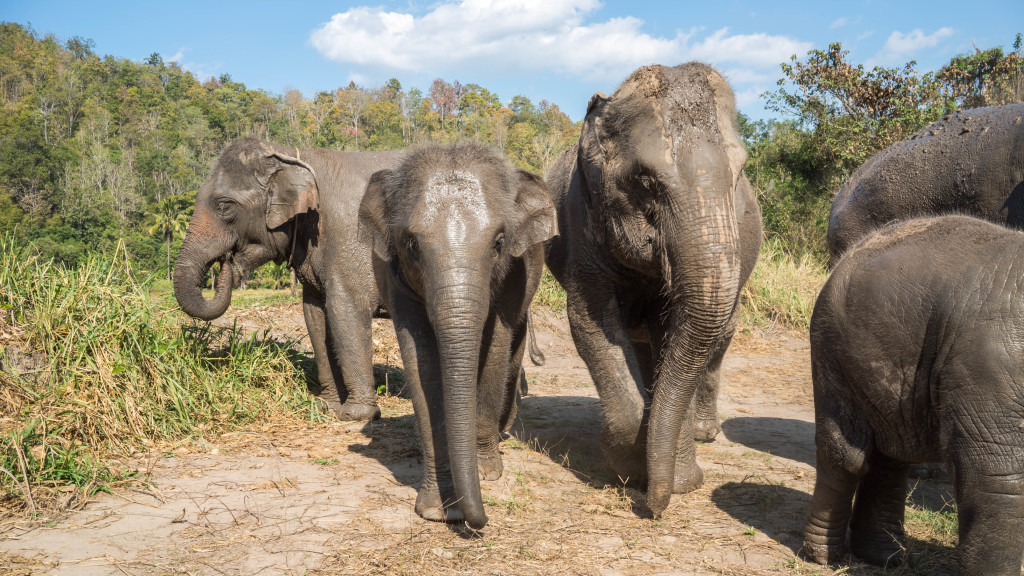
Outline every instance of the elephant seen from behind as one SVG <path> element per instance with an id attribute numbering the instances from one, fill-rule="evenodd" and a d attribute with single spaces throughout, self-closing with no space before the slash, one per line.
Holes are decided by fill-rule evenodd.
<path id="1" fill-rule="evenodd" d="M 1024 301 L 1024 238 L 1023 233 L 963 215 L 908 220 L 879 230 L 854 245 L 839 261 L 819 296 L 813 312 L 810 331 L 812 373 L 816 418 L 817 475 L 809 516 L 805 525 L 803 553 L 821 564 L 841 561 L 846 553 L 848 532 L 853 554 L 870 563 L 897 565 L 905 558 L 903 522 L 909 464 L 943 461 L 954 486 L 959 528 L 959 574 L 1020 575 L 1024 541 Z"/>
<path id="2" fill-rule="evenodd" d="M 498 446 L 500 432 L 509 428 L 515 409 L 515 392 L 521 376 L 529 306 L 540 280 L 543 263 L 543 243 L 556 234 L 556 216 L 550 196 L 540 177 L 510 167 L 496 154 L 480 144 L 462 143 L 446 146 L 428 146 L 411 152 L 398 168 L 374 173 L 359 211 L 363 238 L 373 246 L 377 277 L 395 325 L 424 455 L 424 478 L 414 507 L 420 516 L 435 521 L 464 521 L 477 530 L 488 522 L 481 499 L 479 478 L 497 479 L 503 471 Z"/>
<path id="3" fill-rule="evenodd" d="M 674 67 L 648 66 L 635 71 L 609 98 L 598 93 L 590 101 L 578 144 L 561 155 L 547 177 L 558 212 L 560 236 L 550 243 L 546 263 L 566 291 L 572 337 L 598 389 L 604 418 L 601 434 L 601 450 L 619 478 L 648 482 L 647 506 L 657 515 L 667 507 L 671 494 L 696 489 L 704 476 L 696 461 L 693 439 L 710 440 L 718 434 L 717 396 L 721 361 L 736 328 L 739 293 L 756 261 L 761 246 L 761 215 L 753 190 L 742 172 L 747 154 L 738 134 L 733 94 L 720 74 L 705 64 L 691 63 Z"/>
<path id="4" fill-rule="evenodd" d="M 242 138 L 225 147 L 198 193 L 194 212 L 174 270 L 174 294 L 181 308 L 190 315 L 208 321 L 223 315 L 230 303 L 233 283 L 267 261 L 290 263 L 303 287 L 303 310 L 318 370 L 322 399 L 342 420 L 367 420 L 379 417 L 372 368 L 371 318 L 381 302 L 373 276 L 370 248 L 357 240 L 357 211 L 371 173 L 398 164 L 403 152 L 348 153 L 325 150 L 301 150 L 251 138 Z M 212 300 L 205 299 L 201 291 L 211 266 L 220 261 L 222 268 Z"/>

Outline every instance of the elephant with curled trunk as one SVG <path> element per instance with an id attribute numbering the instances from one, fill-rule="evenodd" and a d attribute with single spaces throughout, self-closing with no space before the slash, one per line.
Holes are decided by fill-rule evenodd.
<path id="1" fill-rule="evenodd" d="M 1024 228 L 1024 102 L 1010 105 L 960 111 L 922 129 L 906 139 L 876 154 L 851 176 L 835 197 L 830 213 L 827 241 L 832 263 L 837 262 L 842 253 L 867 234 L 892 222 L 914 217 L 955 213 L 967 214 L 1013 228 Z"/>
<path id="2" fill-rule="evenodd" d="M 964 215 L 909 220 L 878 230 L 853 246 L 839 261 L 816 301 L 810 328 L 811 360 L 816 421 L 817 477 L 804 534 L 803 553 L 820 564 L 844 560 L 849 546 L 860 559 L 876 564 L 899 565 L 906 556 L 903 524 L 909 464 L 943 461 L 951 477 L 957 507 L 959 574 L 1020 576 L 1024 541 L 1024 337 L 1024 234 Z"/>
<path id="3" fill-rule="evenodd" d="M 225 147 L 197 196 L 195 210 L 174 270 L 174 296 L 186 314 L 208 321 L 221 316 L 229 306 L 233 283 L 242 275 L 269 261 L 290 263 L 303 287 L 303 310 L 318 370 L 322 398 L 342 420 L 367 420 L 379 417 L 372 371 L 371 319 L 381 302 L 373 276 L 370 248 L 357 240 L 357 211 L 371 173 L 397 165 L 403 152 L 346 153 L 326 150 L 302 150 L 244 137 Z M 210 267 L 219 261 L 223 267 L 211 301 L 200 293 Z"/>
<path id="4" fill-rule="evenodd" d="M 432 146 L 413 151 L 399 167 L 373 175 L 360 209 L 360 226 L 367 242 L 372 243 L 378 280 L 395 325 L 424 454 L 424 478 L 414 507 L 419 515 L 433 521 L 466 521 L 473 529 L 483 527 L 488 520 L 482 505 L 479 480 L 499 478 L 503 469 L 498 449 L 499 433 L 510 426 L 515 410 L 515 391 L 521 377 L 529 306 L 540 280 L 543 264 L 543 243 L 556 234 L 556 216 L 550 196 L 541 178 L 508 166 L 499 156 L 480 144 L 463 143 L 447 146 Z"/>
<path id="5" fill-rule="evenodd" d="M 711 440 L 720 432 L 716 407 L 721 360 L 736 328 L 739 291 L 754 267 L 761 245 L 761 215 L 752 189 L 742 171 L 747 154 L 737 132 L 733 93 L 720 75 L 706 64 L 690 63 L 674 67 L 650 66 L 637 70 L 609 97 L 599 94 L 591 98 L 578 144 L 559 157 L 547 178 L 558 210 L 560 236 L 550 244 L 546 263 L 565 289 L 573 339 L 598 389 L 604 417 L 600 444 L 607 461 L 622 479 L 648 482 L 648 506 L 657 515 L 667 507 L 671 494 L 694 490 L 703 480 L 692 439 Z"/>

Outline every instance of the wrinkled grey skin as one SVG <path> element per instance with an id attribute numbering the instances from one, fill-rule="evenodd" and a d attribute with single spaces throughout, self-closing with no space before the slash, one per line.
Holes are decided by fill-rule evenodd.
<path id="1" fill-rule="evenodd" d="M 1024 228 L 1024 103 L 967 110 L 956 113 L 917 132 L 907 139 L 876 154 L 851 176 L 834 199 L 829 220 L 828 247 L 833 265 L 845 250 L 872 231 L 892 222 L 914 217 L 958 213 L 971 215 L 1014 228 Z"/>
<path id="2" fill-rule="evenodd" d="M 379 172 L 372 177 L 360 210 L 360 227 L 367 242 L 373 242 L 376 275 L 395 324 L 424 454 L 424 479 L 414 508 L 422 518 L 439 521 L 464 521 L 477 530 L 488 522 L 481 501 L 479 478 L 497 479 L 503 471 L 498 446 L 499 432 L 510 426 L 515 412 L 515 389 L 521 378 L 529 305 L 539 283 L 543 265 L 543 243 L 557 233 L 556 216 L 549 193 L 539 177 L 510 167 L 492 151 L 475 143 L 417 149 L 397 169 Z"/>
<path id="3" fill-rule="evenodd" d="M 691 438 L 712 440 L 720 430 L 716 409 L 721 360 L 735 330 L 738 296 L 757 259 L 761 242 L 761 215 L 755 196 L 742 170 L 747 156 L 736 130 L 733 94 L 721 76 L 707 65 L 692 63 L 671 68 L 658 66 L 643 67 L 628 78 L 610 98 L 595 94 L 591 101 L 578 145 L 560 156 L 547 178 L 558 209 L 560 236 L 550 244 L 546 262 L 567 293 L 568 314 L 577 350 L 586 362 L 599 393 L 604 417 L 600 444 L 608 462 L 622 479 L 648 482 L 647 504 L 656 515 L 664 510 L 672 494 L 697 489 L 703 479 Z"/>
<path id="4" fill-rule="evenodd" d="M 357 240 L 357 213 L 370 174 L 397 164 L 404 152 L 347 153 L 325 150 L 302 150 L 244 137 L 226 146 L 197 196 L 195 210 L 174 271 L 174 294 L 185 313 L 209 321 L 223 314 L 230 304 L 232 284 L 239 276 L 269 261 L 291 263 L 303 288 L 303 310 L 318 369 L 322 398 L 342 420 L 369 420 L 379 417 L 373 378 L 371 318 L 381 302 L 373 276 L 370 248 Z M 200 291 L 210 267 L 221 261 L 222 271 L 212 300 L 205 300 Z"/>
<path id="5" fill-rule="evenodd" d="M 812 316 L 810 335 L 816 417 L 817 479 L 804 535 L 804 553 L 819 564 L 843 559 L 849 526 L 853 553 L 869 563 L 894 565 L 903 561 L 903 521 L 909 463 L 944 462 L 954 486 L 959 520 L 959 574 L 1020 575 L 1024 542 L 1024 361 L 1024 234 L 964 215 L 908 220 L 873 233 L 843 256 L 820 294 Z"/>

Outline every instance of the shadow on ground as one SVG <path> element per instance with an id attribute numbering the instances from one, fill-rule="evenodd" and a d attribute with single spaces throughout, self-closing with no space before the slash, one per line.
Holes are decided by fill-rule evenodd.
<path id="1" fill-rule="evenodd" d="M 365 423 L 362 431 L 369 441 L 364 444 L 353 443 L 348 446 L 349 451 L 376 460 L 391 472 L 395 481 L 407 486 L 416 487 L 422 482 L 422 462 L 420 448 L 415 430 L 415 419 L 413 413 L 399 416 L 383 417 L 377 421 Z"/>
<path id="2" fill-rule="evenodd" d="M 582 482 L 592 487 L 600 488 L 618 482 L 611 470 L 604 461 L 598 442 L 602 417 L 598 398 L 582 396 L 529 396 L 520 401 L 517 418 L 509 431 L 510 435 L 522 442 L 531 446 L 573 474 Z"/>
<path id="3" fill-rule="evenodd" d="M 815 465 L 814 423 L 796 419 L 768 417 L 738 417 L 725 420 L 721 424 L 722 432 L 729 441 L 776 456 L 804 463 L 811 466 Z"/>

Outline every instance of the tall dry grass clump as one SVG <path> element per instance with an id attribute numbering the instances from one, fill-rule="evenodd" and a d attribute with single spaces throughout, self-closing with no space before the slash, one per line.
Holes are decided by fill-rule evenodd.
<path id="1" fill-rule="evenodd" d="M 237 329 L 218 329 L 186 318 L 163 300 L 151 298 L 145 286 L 136 281 L 122 245 L 112 257 L 94 255 L 72 270 L 31 256 L 9 237 L 0 239 L 0 431 L 0 499 L 16 500 L 35 508 L 31 492 L 68 491 L 71 485 L 84 496 L 132 473 L 129 466 L 117 464 L 132 454 L 165 441 L 199 437 L 248 423 L 273 413 L 315 417 L 320 413 L 307 393 L 301 355 L 290 344 L 243 336 Z"/>
<path id="2" fill-rule="evenodd" d="M 815 300 L 828 275 L 826 266 L 809 253 L 796 258 L 785 251 L 780 240 L 770 238 L 765 241 L 757 264 L 742 293 L 741 323 L 748 326 L 760 326 L 776 324 L 799 330 L 808 330 Z"/>

